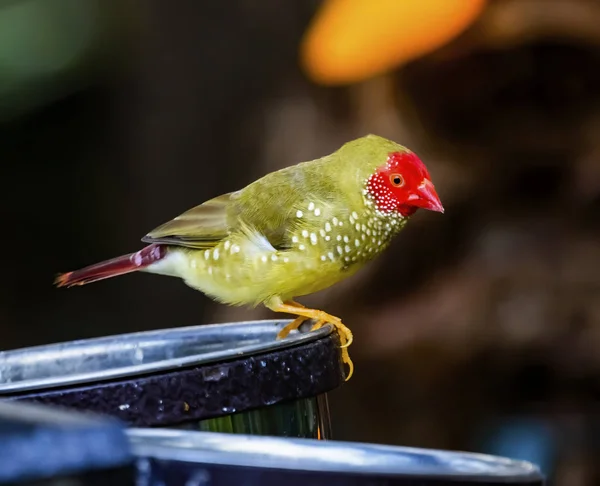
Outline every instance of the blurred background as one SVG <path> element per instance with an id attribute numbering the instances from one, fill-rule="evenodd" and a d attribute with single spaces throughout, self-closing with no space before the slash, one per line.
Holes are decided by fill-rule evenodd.
<path id="1" fill-rule="evenodd" d="M 267 310 L 230 308 L 217 304 L 175 279 L 137 274 L 69 290 L 53 288 L 54 275 L 140 248 L 140 238 L 149 230 L 208 198 L 239 188 L 270 171 L 332 152 L 346 141 L 373 132 L 411 147 L 427 163 L 446 210 L 444 215 L 419 212 L 387 252 L 366 269 L 336 287 L 301 300 L 341 316 L 357 337 L 350 351 L 357 369 L 352 380 L 330 396 L 336 439 L 489 452 L 536 461 L 556 485 L 593 485 L 600 481 L 600 33 L 600 0 L 374 0 L 369 4 L 348 0 L 286 0 L 201 2 L 196 0 L 0 0 L 0 204 L 3 262 L 0 283 L 0 341 L 2 349 L 158 328 L 273 317 Z"/>

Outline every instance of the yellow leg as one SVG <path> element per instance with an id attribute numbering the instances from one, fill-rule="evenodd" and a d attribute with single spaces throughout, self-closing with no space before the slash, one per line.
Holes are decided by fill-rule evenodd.
<path id="1" fill-rule="evenodd" d="M 309 319 L 308 317 L 302 316 L 298 316 L 295 320 L 283 328 L 278 334 L 277 339 L 283 339 L 288 336 L 290 332 L 299 328 L 302 323 Z M 292 306 L 300 308 L 306 308 L 302 305 L 294 301 L 289 301 L 285 304 Z"/>
<path id="2" fill-rule="evenodd" d="M 278 334 L 278 339 L 288 335 L 290 331 L 296 329 L 307 319 L 313 319 L 317 321 L 311 330 L 316 330 L 329 323 L 335 326 L 340 336 L 342 352 L 342 358 L 349 368 L 349 373 L 345 380 L 349 380 L 353 373 L 354 367 L 347 350 L 348 346 L 352 343 L 353 339 L 352 332 L 342 322 L 339 318 L 331 315 L 319 310 L 307 308 L 295 302 L 292 301 L 288 303 L 281 303 L 274 305 L 266 305 L 272 310 L 276 312 L 283 312 L 299 316 L 293 322 L 289 324 Z"/>

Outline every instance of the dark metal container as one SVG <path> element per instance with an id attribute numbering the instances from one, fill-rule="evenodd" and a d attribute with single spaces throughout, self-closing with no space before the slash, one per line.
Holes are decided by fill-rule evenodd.
<path id="1" fill-rule="evenodd" d="M 344 377 L 339 338 L 331 326 L 304 333 L 295 332 L 283 340 L 276 340 L 277 333 L 287 322 L 272 320 L 227 323 L 126 334 L 0 352 L 0 400 L 42 403 L 112 415 L 134 427 L 163 427 L 210 431 L 327 439 L 331 437 L 326 393 L 343 383 Z"/>
<path id="2" fill-rule="evenodd" d="M 173 486 L 177 485 L 216 486 L 414 486 L 468 485 L 473 486 L 536 486 L 544 484 L 544 478 L 536 466 L 527 462 L 480 454 L 331 441 L 319 441 L 311 439 L 295 439 L 170 430 L 130 429 L 128 433 L 135 453 L 138 458 L 138 485 L 143 486 Z"/>
<path id="3" fill-rule="evenodd" d="M 51 408 L 29 405 L 0 403 L 0 485 L 59 486 L 133 486 L 135 482 L 134 458 L 123 426 L 113 420 L 55 410 Z"/>

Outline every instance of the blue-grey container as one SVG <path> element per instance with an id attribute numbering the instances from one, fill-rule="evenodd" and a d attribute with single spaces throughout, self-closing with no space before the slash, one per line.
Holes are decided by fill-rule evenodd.
<path id="1" fill-rule="evenodd" d="M 122 425 L 116 421 L 77 413 L 61 411 L 52 408 L 29 405 L 0 403 L 0 485 L 24 485 L 49 486 L 54 485 L 101 486 L 131 486 L 135 485 L 134 461 L 129 442 Z"/>
<path id="2" fill-rule="evenodd" d="M 538 486 L 545 482 L 538 468 L 531 463 L 493 456 L 471 453 L 331 441 L 325 441 L 170 430 L 130 429 L 128 433 L 135 453 L 138 458 L 138 485 L 143 486 L 172 486 L 188 484 L 207 486 L 437 486 L 445 485 L 494 486 L 502 485 L 521 486 Z"/>
<path id="3" fill-rule="evenodd" d="M 196 326 L 117 335 L 0 352 L 0 400 L 57 405 L 77 410 L 86 410 L 113 416 L 134 427 L 162 427 L 210 431 L 327 439 L 331 437 L 327 393 L 343 383 L 345 378 L 338 335 L 329 324 L 316 331 L 292 333 L 282 341 L 277 339 L 278 331 L 290 321 L 262 320 L 256 321 Z"/>

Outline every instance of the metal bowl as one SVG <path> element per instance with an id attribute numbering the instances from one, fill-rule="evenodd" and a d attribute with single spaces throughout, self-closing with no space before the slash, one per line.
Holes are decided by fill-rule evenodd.
<path id="1" fill-rule="evenodd" d="M 339 386 L 344 379 L 338 336 L 329 325 L 316 331 L 291 333 L 286 339 L 276 340 L 277 333 L 290 321 L 262 320 L 197 326 L 133 333 L 0 352 L 0 399 L 32 401 L 115 415 L 132 426 L 174 426 L 204 430 L 307 436 L 326 435 L 314 421 L 328 422 L 325 393 Z M 275 417 L 260 415 L 265 406 L 277 413 Z M 270 422 L 291 424 L 288 428 L 272 427 Z M 283 423 L 281 415 L 287 416 Z"/>
<path id="2" fill-rule="evenodd" d="M 538 468 L 531 463 L 482 454 L 332 441 L 325 442 L 308 439 L 291 439 L 168 430 L 130 429 L 128 433 L 134 452 L 139 459 L 139 468 L 146 484 L 184 484 L 193 477 L 205 477 L 203 485 L 220 486 L 226 484 L 260 485 L 265 486 L 284 484 L 288 486 L 308 484 L 312 486 L 327 485 L 394 485 L 487 484 L 536 485 L 543 484 L 543 477 Z"/>

